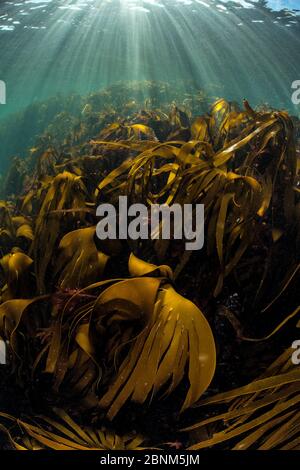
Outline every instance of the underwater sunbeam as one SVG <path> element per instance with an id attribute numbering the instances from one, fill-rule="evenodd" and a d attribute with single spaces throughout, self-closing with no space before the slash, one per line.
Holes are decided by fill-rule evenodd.
<path id="1" fill-rule="evenodd" d="M 184 451 L 205 449 L 230 450 L 300 450 L 300 320 L 300 17 L 296 0 L 0 0 L 0 450 L 96 450 L 97 463 L 133 467 L 137 463 L 196 465 L 213 465 L 213 453 L 200 455 Z M 89 460 L 80 452 L 65 458 L 88 467 Z M 137 458 L 130 452 L 115 458 L 115 451 L 140 450 Z M 41 451 L 41 467 L 47 459 Z M 51 464 L 58 458 L 52 451 Z"/>

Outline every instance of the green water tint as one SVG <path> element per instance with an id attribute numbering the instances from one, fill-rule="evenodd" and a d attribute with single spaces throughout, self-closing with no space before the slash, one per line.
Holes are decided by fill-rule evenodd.
<path id="1" fill-rule="evenodd" d="M 128 0 L 94 1 L 29 1 L 24 3 L 14 2 L 0 7 L 0 44 L 1 48 L 0 77 L 8 84 L 8 105 L 0 108 L 2 114 L 17 110 L 37 100 L 43 100 L 58 93 L 68 94 L 72 92 L 83 94 L 111 85 L 120 80 L 169 80 L 189 79 L 198 87 L 205 87 L 211 83 L 224 87 L 228 99 L 240 100 L 245 97 L 255 103 L 261 100 L 268 101 L 278 107 L 290 105 L 290 89 L 292 81 L 297 80 L 299 68 L 299 18 L 295 12 L 271 10 L 265 2 L 178 1 L 170 0 L 132 1 Z M 277 1 L 276 5 L 286 5 Z"/>
<path id="2" fill-rule="evenodd" d="M 120 81 L 163 81 L 182 87 L 182 95 L 192 89 L 210 91 L 211 85 L 216 88 L 214 95 L 237 101 L 247 98 L 253 106 L 267 101 L 275 108 L 288 109 L 294 114 L 298 112 L 291 102 L 291 84 L 299 78 L 300 46 L 299 17 L 292 2 L 190 0 L 89 0 L 85 1 L 30 0 L 21 3 L 17 1 L 0 4 L 0 77 L 7 85 L 7 105 L 0 105 L 0 118 L 18 112 L 26 107 L 59 95 L 68 96 L 75 94 L 84 95 L 109 87 Z M 0 172 L 5 170 L 9 158 L 15 153 L 19 154 L 24 148 L 23 142 L 32 139 L 39 129 L 27 122 L 26 126 L 19 127 L 20 115 L 10 119 L 16 123 L 13 141 L 18 134 L 18 145 L 13 147 L 2 140 L 0 152 Z M 151 89 L 144 87 L 143 99 L 151 98 Z M 52 115 L 49 109 L 49 116 L 42 117 L 47 121 L 51 120 Z"/>
<path id="3" fill-rule="evenodd" d="M 0 337 L 8 342 L 11 379 L 36 407 L 39 395 L 44 397 L 34 413 L 45 416 L 32 427 L 29 416 L 12 430 L 14 419 L 4 403 L 0 417 L 7 427 L 10 444 L 16 449 L 67 448 L 138 448 L 142 445 L 196 449 L 220 445 L 224 448 L 299 448 L 299 370 L 294 368 L 290 347 L 297 337 L 299 252 L 299 129 L 298 108 L 291 103 L 292 83 L 299 78 L 299 16 L 291 10 L 278 10 L 285 5 L 294 8 L 293 2 L 183 0 L 73 1 L 31 0 L 0 5 L 1 80 L 7 82 L 7 105 L 0 107 L 3 119 L 0 124 L 0 171 L 7 172 L 0 189 Z M 199 203 L 205 206 L 205 247 L 197 253 L 188 252 L 177 240 L 101 241 L 96 238 L 96 207 L 103 202 L 113 203 L 123 195 L 149 206 L 158 203 Z M 82 426 L 95 421 L 94 429 Z"/>
<path id="4" fill-rule="evenodd" d="M 194 116 L 208 111 L 210 105 L 217 97 L 222 95 L 222 88 L 211 84 L 206 91 L 196 88 L 189 82 L 178 82 L 171 84 L 163 82 L 138 81 L 134 82 L 121 82 L 97 92 L 82 96 L 77 94 L 59 95 L 42 102 L 33 103 L 18 113 L 14 113 L 3 120 L 0 129 L 2 168 L 7 168 L 11 163 L 10 157 L 14 156 L 23 157 L 29 156 L 33 147 L 41 147 L 47 149 L 50 145 L 60 149 L 71 135 L 81 133 L 80 142 L 96 137 L 99 132 L 110 123 L 126 118 L 130 120 L 131 118 L 138 119 L 134 114 L 143 111 L 160 108 L 162 112 L 169 113 L 172 107 L 180 106 L 183 111 L 187 111 Z M 163 137 L 158 133 L 158 138 Z"/>

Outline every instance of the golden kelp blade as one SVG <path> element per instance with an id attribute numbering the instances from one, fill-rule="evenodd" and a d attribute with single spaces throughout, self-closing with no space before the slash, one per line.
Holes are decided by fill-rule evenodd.
<path id="1" fill-rule="evenodd" d="M 60 227 L 65 217 L 63 210 L 75 209 L 85 208 L 86 194 L 86 189 L 80 177 L 67 172 L 63 172 L 55 177 L 52 182 L 45 197 L 37 219 L 35 230 L 33 246 L 33 251 L 35 263 L 35 268 L 38 287 L 41 292 L 45 292 L 45 277 L 48 266 L 52 259 L 54 247 L 60 235 Z M 72 213 L 70 219 L 72 222 Z"/>
<path id="2" fill-rule="evenodd" d="M 7 433 L 10 442 L 16 450 L 29 450 L 33 451 L 44 450 L 80 450 L 84 451 L 109 450 L 142 450 L 146 448 L 142 446 L 145 439 L 139 435 L 129 435 L 119 436 L 107 430 L 88 427 L 81 427 L 66 413 L 62 410 L 56 409 L 54 410 L 60 421 L 45 417 L 41 417 L 38 423 L 33 424 L 15 418 L 4 413 L 0 413 L 0 417 L 6 420 L 11 421 L 21 428 L 26 437 L 19 438 L 13 436 L 14 432 L 3 426 L 0 427 L 3 431 Z"/>
<path id="3" fill-rule="evenodd" d="M 135 277 L 138 276 L 153 276 L 157 275 L 163 277 L 165 277 L 171 280 L 175 277 L 174 276 L 172 270 L 169 266 L 165 265 L 161 266 L 157 266 L 153 264 L 148 263 L 138 258 L 132 253 L 131 253 L 128 264 L 128 269 L 130 274 Z"/>
<path id="4" fill-rule="evenodd" d="M 15 251 L 3 257 L 0 261 L 0 266 L 4 273 L 5 284 L 0 291 L 1 293 L 1 300 L 4 301 L 16 298 L 22 298 L 29 296 L 33 278 L 31 280 L 30 269 L 33 264 L 33 260 L 25 254 L 16 250 Z"/>
<path id="5" fill-rule="evenodd" d="M 19 327 L 24 315 L 29 307 L 35 303 L 45 299 L 46 296 L 44 296 L 31 299 L 17 299 L 9 300 L 5 302 L 0 305 L 0 335 L 4 340 L 9 341 L 11 349 L 16 356 L 18 356 L 18 341 Z"/>
<path id="6" fill-rule="evenodd" d="M 107 392 L 100 401 L 100 406 L 108 409 L 108 417 L 112 419 L 128 399 L 143 404 L 149 396 L 154 396 L 165 386 L 164 394 L 169 395 L 184 378 L 187 366 L 189 386 L 182 410 L 186 409 L 196 402 L 209 385 L 214 374 L 216 362 L 216 354 L 213 336 L 208 323 L 198 308 L 191 302 L 181 296 L 168 284 L 163 285 L 159 279 L 145 277 L 119 283 L 107 289 L 99 298 L 95 307 L 103 309 L 104 315 L 115 311 L 116 321 L 127 311 L 127 316 L 131 317 L 130 312 L 135 312 L 136 317 L 140 311 L 140 317 L 145 318 L 146 322 L 138 336 L 134 341 L 126 358 L 119 367 L 117 376 Z M 110 322 L 114 321 L 111 316 Z"/>
<path id="7" fill-rule="evenodd" d="M 23 237 L 28 240 L 32 241 L 34 237 L 32 227 L 31 221 L 27 218 L 22 216 L 17 216 L 12 218 L 12 220 L 16 230 L 16 237 Z"/>
<path id="8" fill-rule="evenodd" d="M 291 448 L 300 448 L 297 439 L 300 426 L 300 415 L 299 411 L 300 395 L 300 373 L 297 366 L 293 365 L 291 361 L 292 350 L 288 349 L 269 368 L 262 377 L 245 386 L 213 396 L 200 402 L 198 406 L 211 405 L 215 406 L 226 403 L 227 411 L 204 420 L 186 429 L 190 431 L 206 427 L 208 431 L 210 426 L 216 423 L 223 423 L 223 426 L 208 439 L 190 446 L 190 450 L 197 450 L 207 448 L 233 439 L 242 438 L 234 445 L 233 450 L 246 450 L 250 448 L 265 450 Z"/>
<path id="9" fill-rule="evenodd" d="M 94 239 L 96 235 L 95 227 L 88 227 L 71 232 L 64 236 L 59 245 L 59 253 L 55 272 L 60 273 L 58 284 L 62 289 L 71 288 L 75 289 L 81 287 L 85 287 L 101 279 L 103 275 L 109 256 L 97 250 Z"/>

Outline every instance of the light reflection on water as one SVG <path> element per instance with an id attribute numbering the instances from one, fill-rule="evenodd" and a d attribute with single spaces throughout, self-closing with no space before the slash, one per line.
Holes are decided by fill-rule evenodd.
<path id="1" fill-rule="evenodd" d="M 118 6 L 120 12 L 124 14 L 127 11 L 134 13 L 155 14 L 157 9 L 162 8 L 188 8 L 196 13 L 203 7 L 215 9 L 217 11 L 227 13 L 235 10 L 238 12 L 241 7 L 256 10 L 259 5 L 259 0 L 153 0 L 87 0 L 83 1 L 79 0 L 26 0 L 22 2 L 14 1 L 8 1 L 0 6 L 0 31 L 11 32 L 20 27 L 27 29 L 46 29 L 51 23 L 51 17 L 55 16 L 55 10 L 61 13 L 66 12 L 77 14 L 82 12 L 95 14 L 108 6 Z M 289 26 L 293 24 L 293 16 L 298 15 L 297 8 L 299 8 L 299 0 L 270 0 L 266 3 L 270 9 L 277 11 L 290 10 L 289 15 L 283 18 L 279 16 L 279 20 L 286 19 Z M 72 18 L 66 21 L 62 21 L 66 24 L 73 24 Z M 256 21 L 264 22 L 264 18 Z"/>
<path id="2" fill-rule="evenodd" d="M 270 0 L 267 7 L 259 0 L 45 0 L 22 0 L 0 2 L 0 79 L 6 81 L 8 86 L 8 104 L 0 109 L 0 115 L 6 114 L 37 100 L 42 100 L 59 93 L 86 93 L 122 80 L 190 80 L 198 88 L 213 84 L 223 89 L 227 97 L 239 100 L 246 96 L 256 103 L 264 99 L 278 106 L 287 106 L 290 102 L 290 88 L 293 81 L 299 78 L 300 50 L 300 18 L 296 11 L 284 9 L 297 7 L 299 0 Z"/>
<path id="3" fill-rule="evenodd" d="M 85 0 L 20 0 L 16 1 L 0 1 L 0 77 L 7 85 L 6 105 L 0 107 L 0 118 L 4 124 L 7 115 L 17 113 L 32 103 L 45 101 L 54 96 L 78 94 L 84 96 L 91 92 L 113 85 L 121 81 L 164 82 L 182 86 L 184 94 L 191 89 L 202 90 L 215 97 L 220 96 L 240 102 L 246 97 L 253 106 L 263 103 L 268 103 L 275 108 L 288 109 L 293 113 L 299 114 L 291 102 L 291 84 L 300 78 L 300 15 L 291 9 L 298 7 L 299 0 L 269 0 L 268 7 L 260 0 Z M 0 154 L 0 173 L 3 158 L 10 156 L 1 143 Z M 145 86 L 145 99 L 150 97 Z"/>

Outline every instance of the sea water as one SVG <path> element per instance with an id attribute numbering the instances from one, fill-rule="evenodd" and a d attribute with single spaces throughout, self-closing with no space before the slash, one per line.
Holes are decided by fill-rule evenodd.
<path id="1" fill-rule="evenodd" d="M 60 97 L 83 96 L 121 82 L 164 82 L 181 88 L 183 94 L 189 90 L 205 90 L 211 97 L 222 97 L 239 102 L 245 98 L 254 106 L 264 104 L 280 109 L 286 109 L 292 114 L 299 115 L 300 43 L 300 19 L 297 0 L 111 0 L 18 0 L 0 2 L 0 171 L 4 175 L 14 156 L 23 157 L 43 128 L 41 121 L 48 122 L 67 105 L 58 105 Z M 41 103 L 39 119 L 34 120 L 29 107 L 37 103 Z M 43 102 L 53 98 L 53 106 L 47 106 L 47 112 L 42 113 Z M 73 102 L 68 104 L 68 110 L 77 109 L 78 103 L 74 97 Z M 143 90 L 145 101 L 150 93 L 146 85 Z"/>

